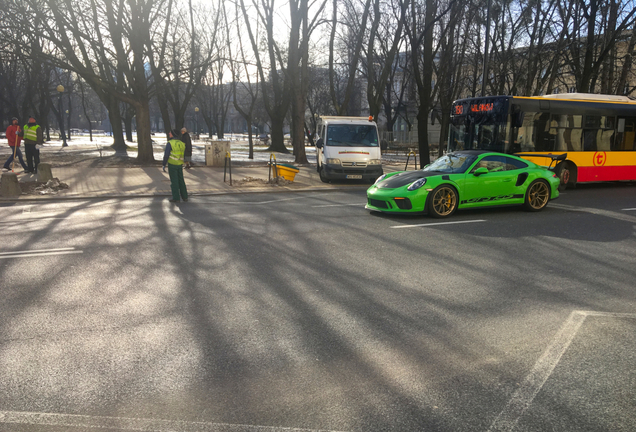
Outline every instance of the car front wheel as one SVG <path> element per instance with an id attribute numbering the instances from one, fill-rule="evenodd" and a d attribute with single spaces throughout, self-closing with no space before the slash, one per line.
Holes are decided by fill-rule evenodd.
<path id="1" fill-rule="evenodd" d="M 458 202 L 458 196 L 456 191 L 452 186 L 446 185 L 440 185 L 429 194 L 427 206 L 429 215 L 436 218 L 440 218 L 447 217 L 453 214 L 457 208 Z"/>
<path id="2" fill-rule="evenodd" d="M 526 191 L 524 206 L 525 210 L 537 212 L 543 209 L 547 206 L 550 196 L 550 187 L 544 180 L 537 180 L 530 184 L 530 185 Z"/>

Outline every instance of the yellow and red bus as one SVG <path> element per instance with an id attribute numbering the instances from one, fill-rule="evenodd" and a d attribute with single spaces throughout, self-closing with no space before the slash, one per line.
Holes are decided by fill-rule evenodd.
<path id="1" fill-rule="evenodd" d="M 480 149 L 512 154 L 521 153 L 523 157 L 541 165 L 548 165 L 550 160 L 540 157 L 532 157 L 532 153 L 541 154 L 558 154 L 567 153 L 567 158 L 556 166 L 555 170 L 565 186 L 588 182 L 636 180 L 636 100 L 623 96 L 571 93 L 536 97 L 499 96 L 462 99 L 454 102 L 452 108 L 448 150 Z"/>

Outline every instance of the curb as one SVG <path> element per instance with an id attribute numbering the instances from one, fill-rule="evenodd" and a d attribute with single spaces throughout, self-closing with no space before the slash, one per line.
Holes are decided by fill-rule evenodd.
<path id="1" fill-rule="evenodd" d="M 10 198 L 0 197 L 0 204 L 6 203 L 52 201 L 87 200 L 126 199 L 147 198 L 168 198 L 172 196 L 171 194 L 114 194 L 112 195 L 85 195 L 63 196 L 45 196 L 29 198 L 24 197 Z M 356 186 L 346 185 L 342 187 L 311 187 L 299 189 L 276 189 L 270 190 L 262 189 L 258 189 L 246 191 L 236 191 L 194 192 L 187 194 L 193 197 L 233 195 L 276 193 L 324 192 L 337 191 L 353 191 L 366 190 L 369 185 L 362 185 Z"/>

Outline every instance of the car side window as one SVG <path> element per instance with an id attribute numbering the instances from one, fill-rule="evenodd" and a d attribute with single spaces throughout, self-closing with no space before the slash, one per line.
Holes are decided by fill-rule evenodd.
<path id="1" fill-rule="evenodd" d="M 514 170 L 526 168 L 528 167 L 528 164 L 522 161 L 508 157 L 505 158 L 506 166 L 505 170 Z"/>
<path id="2" fill-rule="evenodd" d="M 483 167 L 487 168 L 489 172 L 495 172 L 502 171 L 506 170 L 506 156 L 496 156 L 487 156 L 483 158 L 475 165 L 471 171 L 472 174 L 477 169 Z"/>

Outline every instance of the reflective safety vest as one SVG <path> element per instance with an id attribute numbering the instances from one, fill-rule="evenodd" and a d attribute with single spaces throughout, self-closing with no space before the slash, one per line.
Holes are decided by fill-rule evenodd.
<path id="1" fill-rule="evenodd" d="M 171 139 L 169 142 L 171 146 L 171 152 L 169 156 L 168 163 L 174 165 L 183 165 L 184 161 L 185 143 L 177 139 Z"/>
<path id="2" fill-rule="evenodd" d="M 39 125 L 31 126 L 27 125 L 25 125 L 23 129 L 24 131 L 24 139 L 30 141 L 37 142 L 37 130 L 40 126 Z"/>

